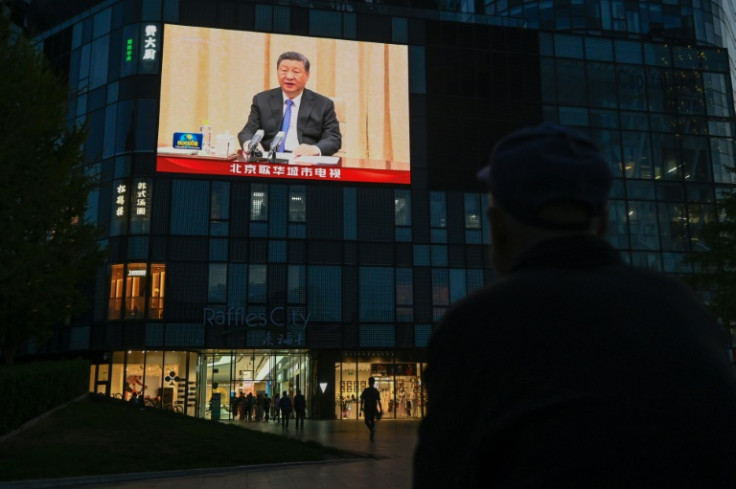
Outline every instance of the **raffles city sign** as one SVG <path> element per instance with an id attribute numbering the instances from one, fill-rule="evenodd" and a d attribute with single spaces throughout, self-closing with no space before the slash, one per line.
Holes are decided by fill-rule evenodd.
<path id="1" fill-rule="evenodd" d="M 295 310 L 288 310 L 284 307 L 274 307 L 270 311 L 258 312 L 248 312 L 242 307 L 225 308 L 221 307 L 204 307 L 203 312 L 203 327 L 225 327 L 227 333 L 249 330 L 263 330 L 263 337 L 261 341 L 263 346 L 299 346 L 304 344 L 305 332 L 310 320 L 311 314 Z"/>

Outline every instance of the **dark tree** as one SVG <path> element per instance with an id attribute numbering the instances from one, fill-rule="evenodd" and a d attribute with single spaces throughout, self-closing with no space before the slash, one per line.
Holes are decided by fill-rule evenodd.
<path id="1" fill-rule="evenodd" d="M 688 279 L 704 297 L 712 313 L 719 321 L 727 331 L 736 325 L 736 192 L 731 191 L 723 196 L 718 200 L 719 214 L 718 219 L 703 226 L 702 240 L 706 250 L 694 252 L 685 259 L 694 266 L 695 274 Z"/>
<path id="2" fill-rule="evenodd" d="M 81 285 L 89 283 L 102 259 L 96 227 L 84 221 L 88 196 L 96 181 L 84 168 L 82 148 L 86 137 L 86 129 L 67 122 L 68 86 L 52 70 L 48 61 L 30 41 L 11 27 L 7 19 L 2 15 L 0 22 L 0 152 L 0 350 L 5 363 L 12 363 L 18 349 L 31 339 L 42 342 L 49 338 L 55 325 L 62 324 L 84 305 L 86 297 L 80 290 Z"/>

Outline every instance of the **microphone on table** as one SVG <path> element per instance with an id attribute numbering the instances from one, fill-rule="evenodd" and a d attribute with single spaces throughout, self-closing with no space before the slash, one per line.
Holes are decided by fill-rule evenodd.
<path id="1" fill-rule="evenodd" d="M 271 142 L 269 154 L 268 156 L 271 162 L 275 162 L 276 154 L 278 148 L 286 135 L 284 131 L 279 131 Z"/>
<path id="2" fill-rule="evenodd" d="M 264 136 L 264 130 L 260 129 L 255 132 L 250 142 L 249 147 L 247 154 L 248 158 L 247 157 L 248 161 L 254 161 L 256 154 L 258 145 Z"/>

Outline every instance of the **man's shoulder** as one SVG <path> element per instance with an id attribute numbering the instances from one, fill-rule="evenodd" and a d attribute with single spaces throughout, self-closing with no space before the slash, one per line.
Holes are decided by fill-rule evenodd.
<path id="1" fill-rule="evenodd" d="M 281 97 L 282 91 L 280 87 L 277 88 L 269 89 L 260 92 L 255 95 L 254 98 L 263 100 L 270 99 L 277 97 Z"/>
<path id="2" fill-rule="evenodd" d="M 312 90 L 305 88 L 303 92 L 302 99 L 314 104 L 334 104 L 333 100 L 326 96 Z"/>

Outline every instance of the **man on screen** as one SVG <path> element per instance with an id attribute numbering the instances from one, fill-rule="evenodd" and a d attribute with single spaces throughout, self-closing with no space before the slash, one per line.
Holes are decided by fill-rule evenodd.
<path id="1" fill-rule="evenodd" d="M 279 56 L 277 63 L 277 76 L 280 87 L 258 93 L 253 98 L 250 114 L 244 127 L 237 136 L 244 151 L 249 151 L 250 142 L 257 130 L 261 129 L 265 132 L 257 150 L 269 149 L 272 141 L 279 131 L 287 133 L 282 144 L 276 150 L 280 152 L 291 152 L 296 155 L 321 156 L 331 156 L 341 148 L 341 135 L 333 101 L 329 98 L 305 88 L 309 76 L 310 62 L 303 54 L 296 52 L 285 52 Z"/>

